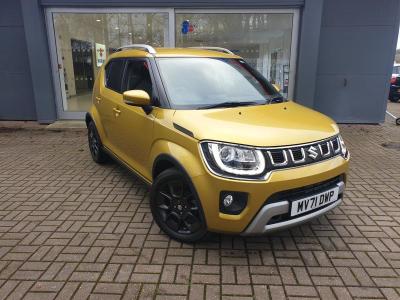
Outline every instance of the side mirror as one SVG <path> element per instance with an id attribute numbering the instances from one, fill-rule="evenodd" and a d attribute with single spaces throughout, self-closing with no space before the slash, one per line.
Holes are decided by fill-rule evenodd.
<path id="1" fill-rule="evenodd" d="M 281 89 L 280 85 L 276 84 L 272 84 L 274 88 L 275 88 L 278 93 L 282 90 Z"/>
<path id="2" fill-rule="evenodd" d="M 140 106 L 144 107 L 145 106 L 149 106 L 151 101 L 150 102 L 150 97 L 148 93 L 142 90 L 128 90 L 123 93 L 123 100 L 126 104 L 134 106 Z"/>

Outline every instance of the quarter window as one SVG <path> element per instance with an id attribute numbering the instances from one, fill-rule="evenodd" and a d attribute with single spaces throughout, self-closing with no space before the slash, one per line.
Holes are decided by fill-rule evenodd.
<path id="1" fill-rule="evenodd" d="M 106 87 L 115 91 L 119 93 L 121 93 L 122 81 L 122 76 L 123 72 L 124 64 L 125 61 L 121 59 L 116 59 L 118 60 L 113 60 L 109 62 L 105 68 L 105 85 Z"/>

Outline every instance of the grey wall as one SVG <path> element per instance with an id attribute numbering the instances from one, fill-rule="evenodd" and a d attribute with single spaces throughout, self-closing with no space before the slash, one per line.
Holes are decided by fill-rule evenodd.
<path id="1" fill-rule="evenodd" d="M 192 7 L 203 8 L 219 8 L 226 7 L 235 8 L 242 7 L 240 8 L 269 7 L 295 7 L 302 6 L 305 0 L 193 0 L 120 0 L 40 0 L 43 6 L 87 6 L 91 7 L 95 6 L 118 7 L 173 7 L 180 8 L 187 7 L 194 8 Z"/>
<path id="2" fill-rule="evenodd" d="M 0 120 L 34 120 L 36 117 L 32 84 L 30 73 L 28 56 L 20 4 L 20 1 L 10 0 L 2 0 L 0 4 L 0 85 Z"/>
<path id="3" fill-rule="evenodd" d="M 318 63 L 317 56 L 318 58 L 320 37 L 321 21 L 324 0 L 306 0 L 301 16 L 297 64 L 297 69 L 295 83 L 295 101 L 309 107 L 314 107 L 314 97 L 316 85 L 316 78 Z"/>
<path id="4" fill-rule="evenodd" d="M 24 20 L 24 27 L 27 47 L 28 47 L 29 64 L 33 87 L 34 100 L 37 120 L 41 123 L 50 123 L 57 119 L 55 98 L 51 68 L 49 49 L 45 24 L 44 10 L 41 6 L 38 0 L 21 0 L 22 15 Z"/>
<path id="5" fill-rule="evenodd" d="M 384 121 L 390 79 L 399 27 L 400 1 L 396 0 L 325 0 L 323 10 L 319 49 L 319 53 L 314 107 L 318 110 L 331 116 L 339 122 L 366 123 L 378 123 Z"/>
<path id="6" fill-rule="evenodd" d="M 44 8 L 48 6 L 103 7 L 138 7 L 253 8 L 300 7 L 302 11 L 298 55 L 295 95 L 299 102 L 315 108 L 341 122 L 356 122 L 375 123 L 383 121 L 396 42 L 399 25 L 400 1 L 396 0 L 221 0 L 116 0 L 2 0 L 0 6 L 0 50 L 0 119 L 36 119 L 42 122 L 51 122 L 56 119 L 56 112 L 47 38 L 45 27 Z"/>

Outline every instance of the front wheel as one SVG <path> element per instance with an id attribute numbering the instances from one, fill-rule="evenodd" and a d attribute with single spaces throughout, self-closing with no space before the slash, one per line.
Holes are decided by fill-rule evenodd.
<path id="1" fill-rule="evenodd" d="M 153 217 L 160 228 L 172 238 L 184 242 L 195 242 L 201 239 L 206 235 L 207 231 L 206 225 L 202 214 L 202 210 L 200 202 L 194 189 L 184 173 L 176 169 L 168 169 L 158 175 L 153 184 L 150 196 L 150 204 Z"/>

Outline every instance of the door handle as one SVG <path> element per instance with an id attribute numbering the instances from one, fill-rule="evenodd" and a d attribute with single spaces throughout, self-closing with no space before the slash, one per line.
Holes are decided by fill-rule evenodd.
<path id="1" fill-rule="evenodd" d="M 113 108 L 113 110 L 115 114 L 115 115 L 117 118 L 120 114 L 121 112 L 122 111 L 117 108 Z"/>
<path id="2" fill-rule="evenodd" d="M 97 96 L 95 98 L 98 104 L 101 102 L 101 97 Z"/>

